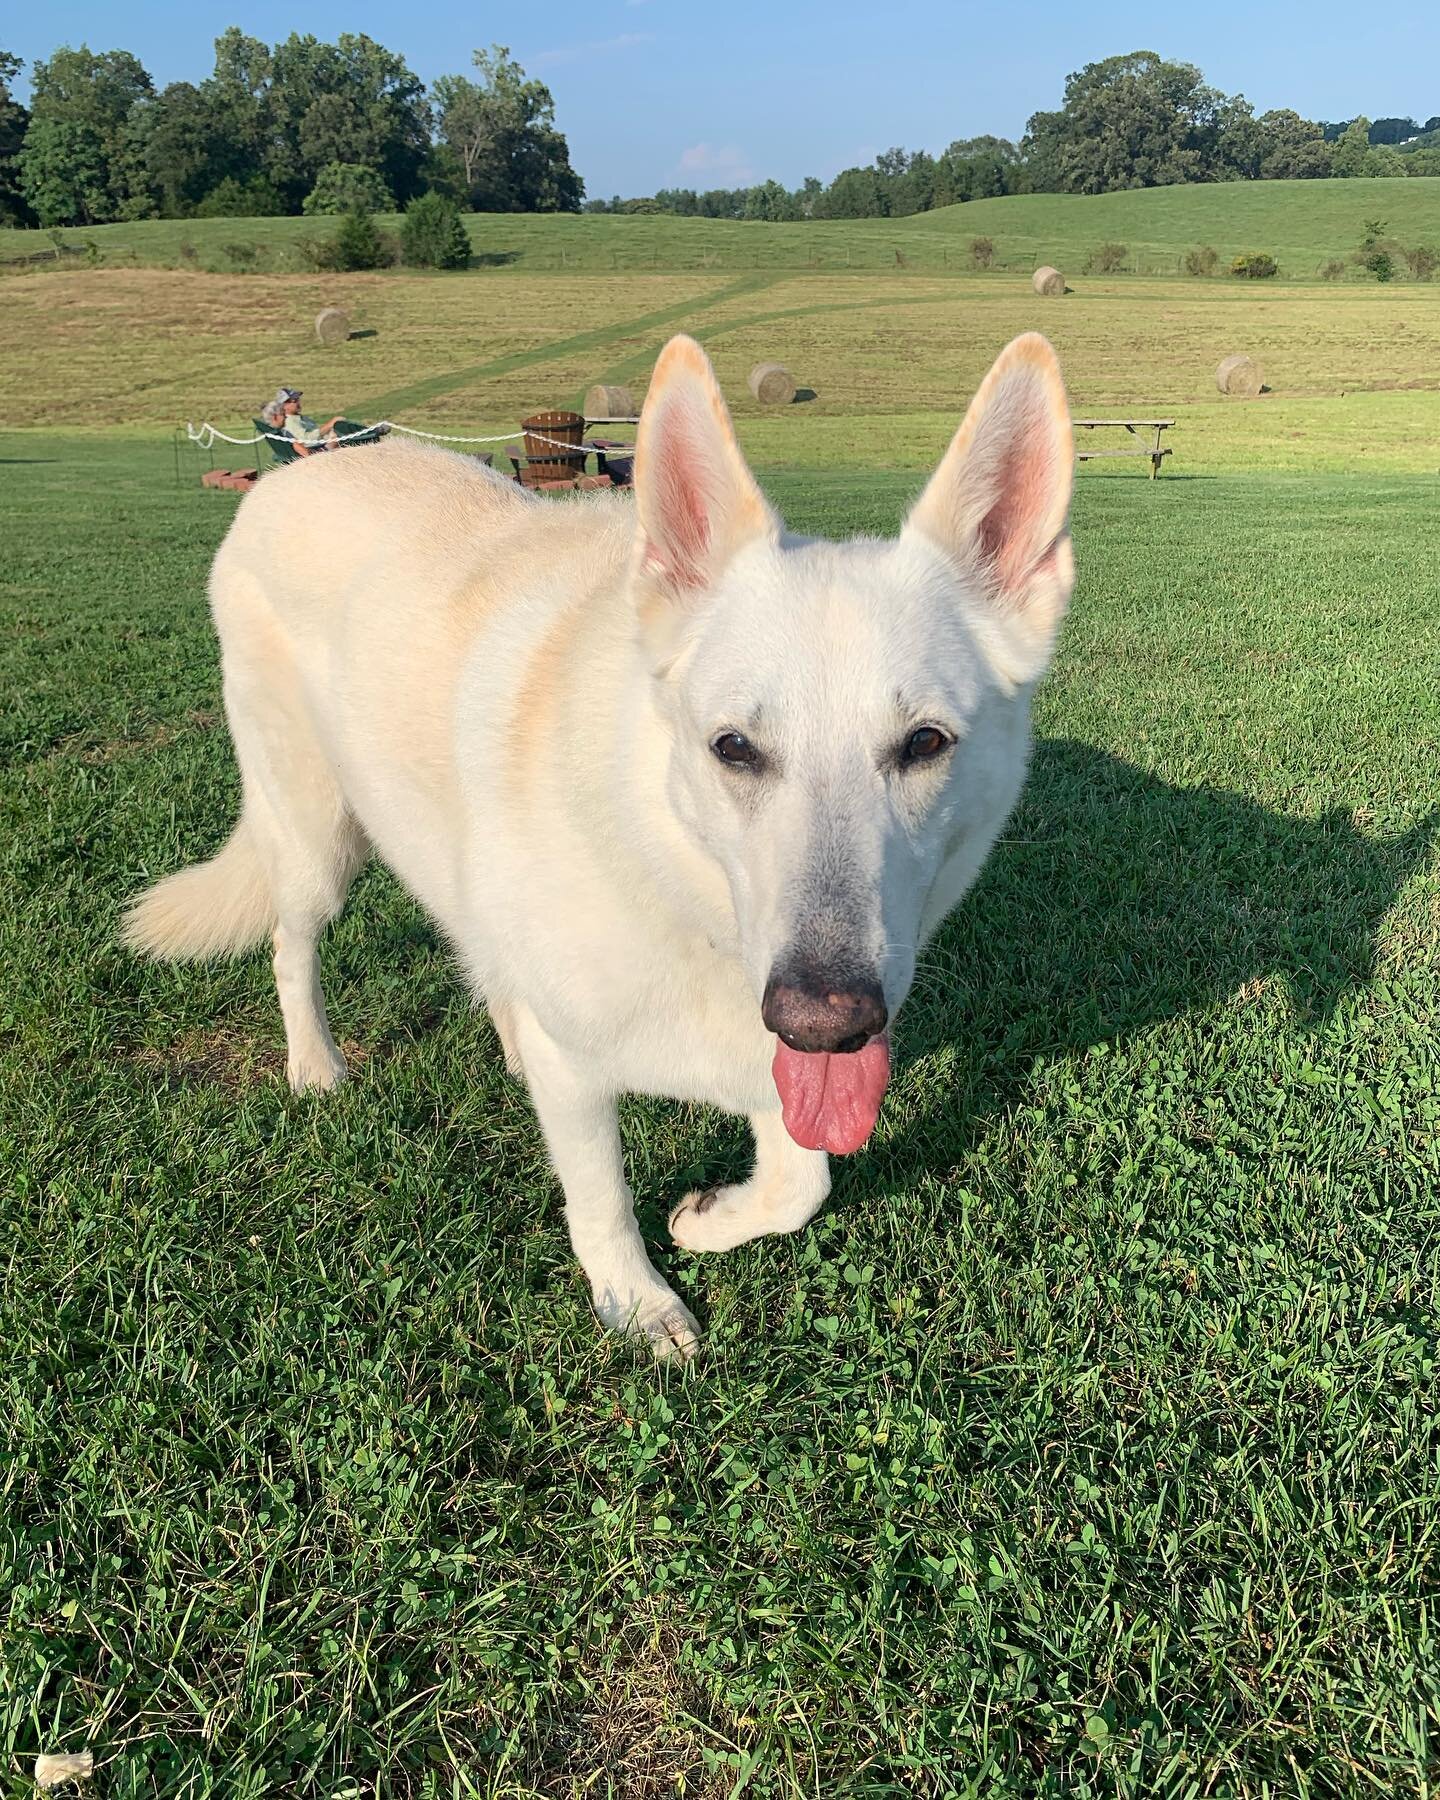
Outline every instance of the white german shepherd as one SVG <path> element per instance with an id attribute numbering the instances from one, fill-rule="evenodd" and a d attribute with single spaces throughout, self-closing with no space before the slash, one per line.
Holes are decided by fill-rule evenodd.
<path id="1" fill-rule="evenodd" d="M 458 455 L 396 443 L 310 460 L 265 478 L 243 504 L 215 560 L 209 589 L 223 656 L 225 706 L 244 784 L 240 823 L 214 859 L 167 878 L 136 901 L 125 922 L 128 942 L 159 958 L 200 958 L 243 951 L 271 936 L 292 1088 L 330 1088 L 346 1071 L 325 1019 L 316 944 L 373 845 L 440 925 L 491 1013 L 512 1070 L 524 1075 L 562 1186 L 570 1235 L 603 1323 L 644 1335 L 659 1355 L 694 1354 L 698 1326 L 646 1257 L 622 1167 L 616 1098 L 626 1090 L 707 1102 L 751 1118 L 757 1159 L 748 1181 L 682 1199 L 669 1228 L 686 1250 L 720 1250 L 805 1225 L 828 1194 L 827 1152 L 855 1152 L 874 1128 L 889 1075 L 888 1025 L 908 993 L 919 949 L 970 886 L 1023 786 L 1030 700 L 1074 582 L 1067 522 L 1074 456 L 1061 372 L 1048 342 L 1029 334 L 1003 351 L 897 540 L 811 541 L 787 537 L 745 463 L 709 361 L 692 339 L 675 337 L 659 358 L 640 425 L 634 495 L 542 502 Z"/>

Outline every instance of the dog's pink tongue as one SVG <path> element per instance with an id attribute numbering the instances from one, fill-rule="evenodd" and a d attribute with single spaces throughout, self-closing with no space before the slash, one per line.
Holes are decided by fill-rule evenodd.
<path id="1" fill-rule="evenodd" d="M 808 1053 L 796 1051 L 779 1039 L 771 1071 L 781 1099 L 784 1125 L 794 1141 L 805 1148 L 846 1155 L 859 1149 L 873 1132 L 889 1079 L 888 1039 L 880 1035 L 854 1054 Z"/>

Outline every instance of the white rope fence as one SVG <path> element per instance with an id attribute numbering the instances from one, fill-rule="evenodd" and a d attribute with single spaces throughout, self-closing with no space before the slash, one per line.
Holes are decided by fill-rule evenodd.
<path id="1" fill-rule="evenodd" d="M 556 448 L 576 456 L 587 446 L 551 437 L 534 431 L 517 431 L 491 436 L 465 436 L 429 432 L 390 421 L 382 421 L 351 433 L 335 434 L 333 440 L 337 444 L 370 437 L 382 432 L 397 431 L 413 437 L 446 443 L 487 445 L 518 442 L 521 436 Z M 245 448 L 266 441 L 290 444 L 307 441 L 283 432 L 264 432 L 245 437 L 237 437 L 226 433 L 207 421 L 197 425 L 187 422 L 186 433 L 189 440 L 208 452 L 217 441 Z M 328 437 L 321 442 L 333 441 Z"/>

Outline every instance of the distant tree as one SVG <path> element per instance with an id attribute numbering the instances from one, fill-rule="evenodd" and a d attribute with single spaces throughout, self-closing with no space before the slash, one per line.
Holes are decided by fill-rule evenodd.
<path id="1" fill-rule="evenodd" d="M 1260 160 L 1258 174 L 1265 179 L 1312 179 L 1328 176 L 1333 154 L 1324 139 L 1323 128 L 1319 123 L 1305 119 L 1291 109 L 1276 109 L 1263 114 L 1256 122 L 1260 138 Z"/>
<path id="2" fill-rule="evenodd" d="M 0 225 L 21 226 L 34 224 L 35 217 L 22 188 L 19 154 L 30 119 L 29 110 L 12 97 L 11 84 L 23 65 L 23 59 L 11 53 L 0 49 Z"/>
<path id="3" fill-rule="evenodd" d="M 584 184 L 571 167 L 565 136 L 555 127 L 553 96 L 542 82 L 528 78 L 505 46 L 495 45 L 488 51 L 476 50 L 472 57 L 480 79 L 444 74 L 432 86 L 440 137 L 456 156 L 463 172 L 468 203 L 475 211 L 577 211 L 583 198 Z"/>
<path id="4" fill-rule="evenodd" d="M 1420 134 L 1423 128 L 1412 118 L 1392 118 L 1376 119 L 1369 128 L 1369 142 L 1372 146 L 1396 145 Z"/>
<path id="5" fill-rule="evenodd" d="M 777 181 L 769 180 L 747 190 L 743 215 L 746 219 L 776 222 L 799 218 L 799 209 L 793 195 Z"/>
<path id="6" fill-rule="evenodd" d="M 195 217 L 265 217 L 282 215 L 285 211 L 285 199 L 266 176 L 256 174 L 245 181 L 230 176 L 223 179 L 194 207 Z"/>
<path id="7" fill-rule="evenodd" d="M 1440 176 L 1440 146 L 1430 148 L 1425 148 L 1402 155 L 1405 175 L 1417 176 Z"/>
<path id="8" fill-rule="evenodd" d="M 31 116 L 19 158 L 21 186 L 28 204 L 43 225 L 100 223 L 117 217 L 127 192 L 125 170 L 127 124 L 132 108 L 154 92 L 150 76 L 136 58 L 127 51 L 92 52 L 85 46 L 59 48 L 48 59 L 33 64 Z"/>
<path id="9" fill-rule="evenodd" d="M 393 197 L 403 203 L 419 190 L 419 174 L 429 152 L 431 115 L 422 84 L 401 58 L 366 36 L 342 33 L 333 46 L 295 33 L 270 53 L 268 86 L 263 98 L 269 140 L 267 174 L 297 201 L 316 184 L 322 169 L 335 162 L 363 165 L 375 170 Z"/>
<path id="10" fill-rule="evenodd" d="M 395 210 L 394 198 L 377 171 L 363 164 L 331 162 L 320 171 L 314 187 L 304 200 L 302 211 L 307 215 L 338 215 L 356 212 L 387 213 Z"/>
<path id="11" fill-rule="evenodd" d="M 1423 132 L 1427 133 L 1440 131 L 1440 113 L 1427 118 L 1422 128 Z"/>
<path id="12" fill-rule="evenodd" d="M 889 216 L 889 196 L 877 167 L 845 169 L 836 176 L 823 196 L 823 204 L 817 204 L 816 217 L 853 219 Z"/>
<path id="13" fill-rule="evenodd" d="M 1369 149 L 1369 121 L 1362 116 L 1354 119 L 1335 143 L 1332 151 L 1331 172 L 1335 178 L 1353 178 L 1365 174 L 1365 164 Z"/>
<path id="14" fill-rule="evenodd" d="M 1390 145 L 1370 146 L 1365 156 L 1360 172 L 1365 178 L 1384 178 L 1403 177 L 1406 173 L 1406 159 L 1399 150 Z"/>
<path id="15" fill-rule="evenodd" d="M 244 142 L 227 130 L 228 120 L 223 112 L 218 115 L 204 91 L 189 82 L 177 82 L 132 107 L 123 136 L 122 169 L 131 213 L 144 200 L 164 217 L 189 217 L 207 195 L 226 179 L 240 179 L 252 165 Z"/>
<path id="16" fill-rule="evenodd" d="M 1188 64 L 1167 62 L 1151 51 L 1137 51 L 1088 65 L 1068 78 L 1060 111 L 1034 114 L 1028 124 L 1025 148 L 1036 188 L 1091 193 L 1213 179 L 1225 170 L 1221 146 L 1227 103 L 1225 96 L 1205 84 L 1199 70 Z"/>

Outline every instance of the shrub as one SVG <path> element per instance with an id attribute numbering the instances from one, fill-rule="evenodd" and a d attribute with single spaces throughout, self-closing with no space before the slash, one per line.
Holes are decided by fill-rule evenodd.
<path id="1" fill-rule="evenodd" d="M 1122 243 L 1106 242 L 1101 245 L 1088 256 L 1083 267 L 1083 273 L 1109 274 L 1125 270 L 1129 258 L 1128 246 Z"/>
<path id="2" fill-rule="evenodd" d="M 458 209 L 452 200 L 439 193 L 429 192 L 415 199 L 406 210 L 401 233 L 402 257 L 407 265 L 440 269 L 467 268 L 470 258 L 470 241 Z"/>
<path id="3" fill-rule="evenodd" d="M 232 264 L 238 268 L 244 270 L 252 268 L 256 261 L 258 253 L 256 244 L 247 242 L 234 242 L 221 245 L 221 254 Z"/>
<path id="4" fill-rule="evenodd" d="M 367 211 L 351 210 L 342 215 L 335 235 L 323 249 L 328 260 L 324 266 L 340 271 L 372 270 L 386 266 L 393 261 L 393 251 Z"/>
<path id="5" fill-rule="evenodd" d="M 1429 281 L 1440 264 L 1440 251 L 1431 246 L 1420 245 L 1405 251 L 1406 260 L 1413 278 L 1419 281 Z"/>
<path id="6" fill-rule="evenodd" d="M 1319 272 L 1322 277 L 1328 281 L 1334 281 L 1343 277 L 1347 266 L 1344 260 L 1339 258 L 1331 258 L 1321 265 Z"/>
<path id="7" fill-rule="evenodd" d="M 1212 245 L 1189 249 L 1182 260 L 1185 273 L 1191 276 L 1212 276 L 1216 273 L 1219 263 L 1218 253 Z"/>
<path id="8" fill-rule="evenodd" d="M 1395 272 L 1394 259 L 1387 249 L 1377 246 L 1361 253 L 1360 259 L 1361 265 L 1381 283 L 1386 283 L 1393 279 Z"/>
<path id="9" fill-rule="evenodd" d="M 1274 258 L 1267 253 L 1250 252 L 1237 256 L 1230 265 L 1230 274 L 1235 277 L 1250 279 L 1267 279 L 1276 276 L 1278 272 L 1278 266 Z"/>
<path id="10" fill-rule="evenodd" d="M 196 218 L 280 216 L 284 211 L 284 203 L 279 191 L 262 175 L 243 182 L 229 176 L 217 184 L 194 208 Z"/>
<path id="11" fill-rule="evenodd" d="M 973 266 L 978 269 L 985 269 L 992 266 L 995 253 L 995 247 L 992 239 L 985 236 L 977 236 L 970 241 L 969 251 Z"/>
<path id="12" fill-rule="evenodd" d="M 381 176 L 367 165 L 332 161 L 322 168 L 310 193 L 303 202 L 302 210 L 307 215 L 342 215 L 355 212 L 389 212 L 394 210 L 394 201 Z"/>

